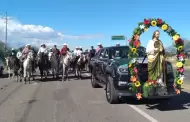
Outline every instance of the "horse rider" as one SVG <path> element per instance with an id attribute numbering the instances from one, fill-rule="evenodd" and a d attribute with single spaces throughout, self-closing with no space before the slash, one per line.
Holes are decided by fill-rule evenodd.
<path id="1" fill-rule="evenodd" d="M 83 52 L 82 46 L 79 46 L 79 50 L 81 50 Z"/>
<path id="2" fill-rule="evenodd" d="M 30 43 L 29 45 L 28 43 L 22 51 L 22 59 L 26 59 L 26 58 L 28 54 L 31 49 Z"/>
<path id="3" fill-rule="evenodd" d="M 12 47 L 10 56 L 15 56 L 16 58 L 16 52 L 14 48 L 13 49 Z"/>
<path id="4" fill-rule="evenodd" d="M 61 55 L 64 56 L 67 54 L 68 50 L 67 44 L 65 43 L 64 43 L 62 48 L 60 52 Z"/>
<path id="5" fill-rule="evenodd" d="M 77 56 L 81 56 L 82 52 L 82 47 L 80 46 L 77 51 L 77 53 L 76 51 Z"/>
<path id="6" fill-rule="evenodd" d="M 22 55 L 22 48 L 20 48 L 16 55 L 17 58 L 20 59 L 21 59 Z"/>
<path id="7" fill-rule="evenodd" d="M 59 56 L 60 54 L 59 48 L 58 50 L 56 45 L 54 45 L 54 47 L 52 49 L 53 55 Z"/>
<path id="8" fill-rule="evenodd" d="M 104 48 L 103 47 L 101 43 L 98 43 L 98 46 L 96 50 L 96 53 L 98 53 L 100 49 Z"/>
<path id="9" fill-rule="evenodd" d="M 91 48 L 91 49 L 89 53 L 89 57 L 90 59 L 94 57 L 96 52 L 96 51 L 92 45 Z"/>
<path id="10" fill-rule="evenodd" d="M 78 48 L 77 45 L 73 52 L 75 56 L 76 55 L 77 55 Z"/>
<path id="11" fill-rule="evenodd" d="M 42 46 L 40 47 L 37 54 L 39 55 L 41 53 L 47 54 L 48 52 L 45 44 L 44 43 L 40 45 Z"/>
<path id="12" fill-rule="evenodd" d="M 52 52 L 54 53 L 52 53 L 56 58 L 58 64 L 60 63 L 60 55 L 61 57 L 60 52 L 56 45 L 54 45 L 53 49 L 52 47 Z M 60 77 L 59 76 L 59 64 L 58 66 L 57 64 L 56 73 L 56 78 Z"/>

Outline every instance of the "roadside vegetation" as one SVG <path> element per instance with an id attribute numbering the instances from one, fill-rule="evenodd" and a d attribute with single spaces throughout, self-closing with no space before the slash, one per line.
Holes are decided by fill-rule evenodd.
<path id="1" fill-rule="evenodd" d="M 176 50 L 174 46 L 172 45 L 166 48 L 166 57 L 168 61 L 172 62 L 173 65 L 175 65 L 176 61 L 175 59 L 176 57 L 175 58 L 176 54 Z M 10 54 L 11 52 L 11 47 L 7 47 L 7 52 L 5 52 L 5 45 L 1 40 L 0 43 L 0 58 L 3 62 L 4 60 L 6 55 Z M 185 40 L 184 45 L 185 52 L 190 52 L 190 40 L 187 40 L 183 39 Z M 190 56 L 187 56 L 185 64 L 185 66 L 190 66 Z M 19 47 L 14 50 L 18 51 L 21 47 L 23 50 L 24 46 L 20 47 Z M 36 47 L 32 47 L 34 50 L 35 51 L 37 52 L 38 50 L 38 48 Z"/>

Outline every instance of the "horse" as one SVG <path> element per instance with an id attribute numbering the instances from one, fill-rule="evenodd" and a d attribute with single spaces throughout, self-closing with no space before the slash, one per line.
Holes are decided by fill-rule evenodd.
<path id="1" fill-rule="evenodd" d="M 30 80 L 31 74 L 33 76 L 33 80 L 34 80 L 34 76 L 32 70 L 33 65 L 32 67 L 33 64 L 32 63 L 34 59 L 33 54 L 33 52 L 31 51 L 29 51 L 26 58 L 23 63 L 24 77 L 25 85 L 27 80 L 26 81 L 26 77 L 28 77 L 29 84 L 30 84 Z"/>
<path id="2" fill-rule="evenodd" d="M 68 77 L 68 73 L 70 66 L 71 55 L 68 51 L 67 54 L 65 56 L 61 56 L 62 61 L 61 59 L 62 69 L 62 81 L 66 80 L 65 79 L 64 75 L 65 76 L 66 74 L 67 82 L 69 80 Z"/>
<path id="3" fill-rule="evenodd" d="M 38 66 L 40 71 L 41 79 L 42 80 L 44 75 L 45 75 L 45 79 L 46 79 L 48 74 L 49 65 L 48 62 L 49 64 L 48 59 L 48 55 L 44 54 L 46 53 L 40 52 L 38 58 L 37 62 L 38 60 Z"/>
<path id="4" fill-rule="evenodd" d="M 16 56 L 10 56 L 6 58 L 5 57 L 6 64 L 8 71 L 8 76 L 9 74 L 8 78 L 10 78 L 11 76 L 11 72 L 12 74 L 12 78 L 14 78 L 16 75 L 16 80 L 18 83 L 18 71 L 20 68 L 19 60 L 18 60 Z"/>
<path id="5" fill-rule="evenodd" d="M 86 60 L 84 54 L 81 54 L 79 58 L 78 57 L 77 61 L 75 65 L 76 69 L 75 68 L 75 73 L 78 79 L 80 79 L 78 78 L 82 79 L 82 75 L 80 74 L 82 74 L 82 70 L 83 70 L 85 66 L 85 62 Z"/>
<path id="6" fill-rule="evenodd" d="M 58 78 L 59 77 L 59 66 L 60 66 L 60 59 L 58 55 L 52 54 L 50 58 L 51 71 L 52 70 L 53 80 L 55 78 L 55 74 L 56 74 L 56 78 Z M 56 73 L 55 73 L 56 72 Z"/>
<path id="7" fill-rule="evenodd" d="M 85 66 L 85 70 L 88 71 L 89 71 L 89 66 L 90 58 L 87 52 L 85 55 L 85 62 L 84 60 Z"/>
<path id="8" fill-rule="evenodd" d="M 72 72 L 75 72 L 77 59 L 77 56 L 73 55 L 72 55 L 70 59 L 70 68 L 72 68 Z"/>

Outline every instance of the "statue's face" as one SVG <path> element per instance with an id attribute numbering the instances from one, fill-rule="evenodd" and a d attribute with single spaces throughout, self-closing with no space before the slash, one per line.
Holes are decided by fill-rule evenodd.
<path id="1" fill-rule="evenodd" d="M 156 38 L 159 38 L 160 33 L 158 32 L 156 32 L 155 35 Z"/>

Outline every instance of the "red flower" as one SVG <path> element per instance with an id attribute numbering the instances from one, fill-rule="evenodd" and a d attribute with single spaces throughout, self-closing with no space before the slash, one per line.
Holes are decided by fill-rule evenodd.
<path id="1" fill-rule="evenodd" d="M 150 24 L 150 21 L 145 19 L 144 19 L 144 24 L 146 25 Z"/>
<path id="2" fill-rule="evenodd" d="M 180 57 L 184 58 L 186 56 L 182 53 L 177 56 Z"/>
<path id="3" fill-rule="evenodd" d="M 148 82 L 153 83 L 157 82 L 155 81 L 157 80 L 150 80 L 148 77 Z"/>
<path id="4" fill-rule="evenodd" d="M 139 45 L 140 44 L 138 40 L 135 40 L 133 43 L 133 45 L 137 48 Z"/>
<path id="5" fill-rule="evenodd" d="M 183 73 L 184 72 L 184 68 L 180 68 L 176 70 L 178 70 L 178 72 Z"/>
<path id="6" fill-rule="evenodd" d="M 162 19 L 159 19 L 158 17 L 157 22 L 158 24 L 162 24 Z"/>
<path id="7" fill-rule="evenodd" d="M 138 73 L 138 72 L 137 68 L 135 68 L 132 70 L 136 73 Z"/>
<path id="8" fill-rule="evenodd" d="M 183 44 L 184 43 L 184 39 L 183 41 L 180 37 L 179 39 L 175 41 L 175 44 Z"/>

